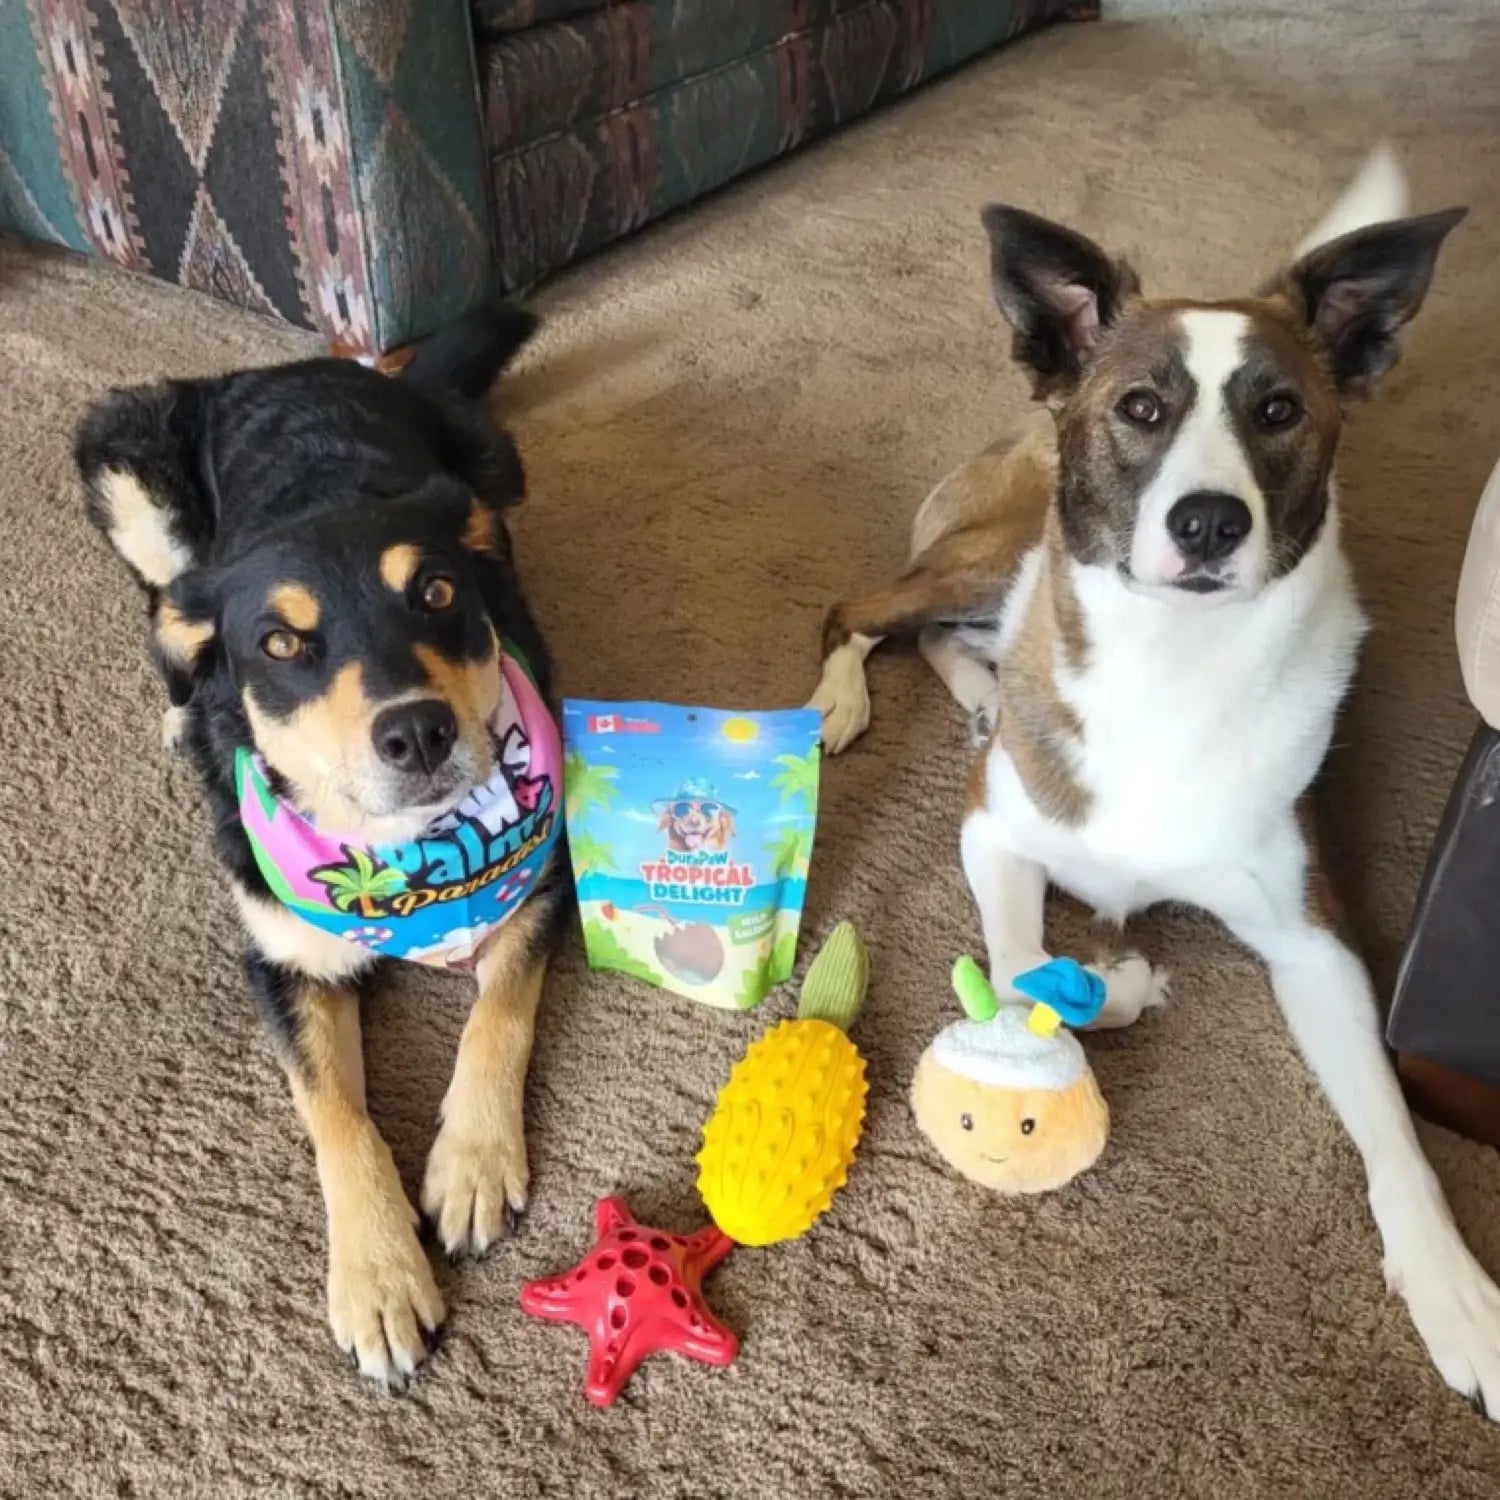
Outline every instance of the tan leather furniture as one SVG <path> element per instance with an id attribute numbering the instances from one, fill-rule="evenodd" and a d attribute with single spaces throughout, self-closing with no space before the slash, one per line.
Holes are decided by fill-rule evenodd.
<path id="1" fill-rule="evenodd" d="M 1500 463 L 1496 464 L 1483 493 L 1473 520 L 1458 591 L 1456 611 L 1456 628 L 1460 662 L 1467 693 L 1482 717 L 1491 725 L 1500 727 Z"/>

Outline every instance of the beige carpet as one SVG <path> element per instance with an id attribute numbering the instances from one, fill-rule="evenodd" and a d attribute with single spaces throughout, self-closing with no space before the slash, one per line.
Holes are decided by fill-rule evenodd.
<path id="1" fill-rule="evenodd" d="M 323 1324 L 322 1214 L 308 1151 L 241 987 L 230 907 L 219 891 L 191 778 L 155 748 L 161 695 L 142 657 L 140 602 L 81 520 L 68 466 L 69 429 L 84 401 L 107 385 L 291 355 L 307 342 L 183 293 L 10 248 L 0 254 L 0 778 L 7 871 L 0 922 L 0 1495 L 911 1496 L 1483 1497 L 1500 1488 L 1500 1436 L 1442 1388 L 1381 1281 L 1357 1163 L 1286 1041 L 1258 969 L 1204 921 L 1168 914 L 1143 925 L 1139 940 L 1177 975 L 1172 1009 L 1089 1046 L 1116 1122 L 1107 1156 L 1076 1188 L 1038 1202 L 1000 1202 L 944 1172 L 911 1125 L 903 1095 L 920 1049 L 954 1012 L 944 975 L 979 938 L 954 855 L 963 730 L 932 676 L 911 656 L 874 665 L 875 728 L 827 772 L 809 915 L 812 936 L 852 915 L 870 936 L 877 978 L 859 1036 L 873 1083 L 868 1130 L 854 1177 L 813 1235 L 780 1249 L 737 1252 L 711 1283 L 712 1301 L 745 1342 L 730 1372 L 655 1360 L 611 1412 L 584 1405 L 582 1337 L 521 1318 L 517 1285 L 576 1256 L 597 1194 L 623 1189 L 641 1214 L 681 1228 L 701 1223 L 690 1160 L 716 1088 L 747 1041 L 789 1003 L 730 1018 L 585 970 L 571 941 L 551 982 L 531 1080 L 534 1206 L 521 1238 L 480 1265 L 437 1266 L 453 1315 L 442 1353 L 405 1399 L 368 1390 L 335 1358 Z M 518 533 L 527 576 L 573 694 L 790 705 L 811 689 L 821 611 L 898 564 L 909 514 L 929 484 L 1020 410 L 1023 395 L 985 289 L 977 204 L 998 195 L 1068 218 L 1132 254 L 1156 290 L 1243 290 L 1304 230 L 1375 132 L 1398 131 L 1425 206 L 1473 204 L 1380 411 L 1350 432 L 1344 462 L 1352 545 L 1376 626 L 1333 768 L 1334 826 L 1379 967 L 1388 975 L 1431 830 L 1470 727 L 1449 643 L 1451 593 L 1471 507 L 1500 446 L 1500 35 L 1487 0 L 1284 8 L 1165 4 L 1112 25 L 1058 29 L 1001 54 L 563 278 L 542 300 L 552 322 L 509 389 L 534 484 Z M 367 1009 L 372 1107 L 415 1185 L 466 1003 L 465 986 L 407 972 Z M 1427 1139 L 1479 1255 L 1500 1271 L 1500 1162 L 1435 1130 Z M 1088 953 L 1082 915 L 1056 904 L 1056 946 Z"/>

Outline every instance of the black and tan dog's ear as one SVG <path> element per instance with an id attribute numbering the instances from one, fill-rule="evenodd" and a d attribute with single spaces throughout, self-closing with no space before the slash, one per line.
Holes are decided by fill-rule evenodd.
<path id="1" fill-rule="evenodd" d="M 1113 321 L 1126 299 L 1140 291 L 1139 279 L 1129 265 L 1108 255 L 1093 242 L 1071 230 L 1023 210 L 991 203 L 980 212 L 990 243 L 992 288 L 996 304 L 1015 332 L 1012 356 L 1035 375 L 1038 396 L 1075 379 L 1101 331 Z"/>
<path id="2" fill-rule="evenodd" d="M 206 568 L 183 573 L 155 598 L 151 624 L 153 658 L 166 685 L 172 707 L 180 707 L 189 701 L 196 683 L 208 672 L 215 658 L 218 607 L 212 574 Z"/>
<path id="3" fill-rule="evenodd" d="M 200 457 L 202 404 L 200 387 L 188 381 L 113 392 L 90 408 L 79 427 L 75 442 L 75 458 L 84 486 L 87 513 L 146 589 L 161 590 L 203 557 L 214 531 L 213 499 L 205 492 Z"/>
<path id="4" fill-rule="evenodd" d="M 1466 216 L 1467 208 L 1454 209 L 1362 227 L 1311 249 L 1282 274 L 1276 288 L 1293 300 L 1328 350 L 1332 374 L 1340 394 L 1365 396 L 1399 358 L 1398 331 L 1418 313 L 1430 285 L 1440 249 L 1447 235 Z"/>

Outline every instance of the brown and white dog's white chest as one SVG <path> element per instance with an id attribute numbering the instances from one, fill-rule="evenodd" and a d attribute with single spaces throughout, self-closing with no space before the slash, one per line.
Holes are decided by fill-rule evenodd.
<path id="1" fill-rule="evenodd" d="M 1012 757 L 1006 745 L 1006 715 L 1026 714 L 1031 706 L 1006 702 L 1002 686 L 1000 733 L 990 751 L 985 779 L 988 807 L 1003 818 L 1017 849 L 1046 865 L 1054 880 L 1114 918 L 1176 893 L 1194 872 L 1239 860 L 1283 822 L 1316 773 L 1328 746 L 1335 714 L 1351 675 L 1364 626 L 1338 540 L 1337 514 L 1330 514 L 1322 536 L 1298 568 L 1247 602 L 1194 611 L 1173 610 L 1124 586 L 1114 571 L 1041 556 L 1024 570 L 1002 621 L 999 650 L 1002 685 L 1005 659 L 1045 567 L 1065 568 L 1087 646 L 1076 665 L 1062 639 L 1053 640 L 1053 690 L 1071 730 L 1047 746 L 1057 763 L 1040 774 L 1073 790 L 1063 806 L 1037 794 L 1038 769 L 1024 756 Z"/>

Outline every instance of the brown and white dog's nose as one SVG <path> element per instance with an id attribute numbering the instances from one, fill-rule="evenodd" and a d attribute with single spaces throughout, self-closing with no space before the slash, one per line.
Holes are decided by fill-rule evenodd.
<path id="1" fill-rule="evenodd" d="M 1249 534 L 1252 527 L 1251 513 L 1245 502 L 1235 495 L 1217 491 L 1199 491 L 1188 494 L 1175 503 L 1166 518 L 1166 527 L 1187 562 L 1205 564 L 1219 561 L 1233 553 Z"/>
<path id="2" fill-rule="evenodd" d="M 372 734 L 375 749 L 381 760 L 399 770 L 433 772 L 447 760 L 457 739 L 458 729 L 456 717 L 448 704 L 438 699 L 424 699 L 392 706 L 380 712 L 373 721 Z"/>

